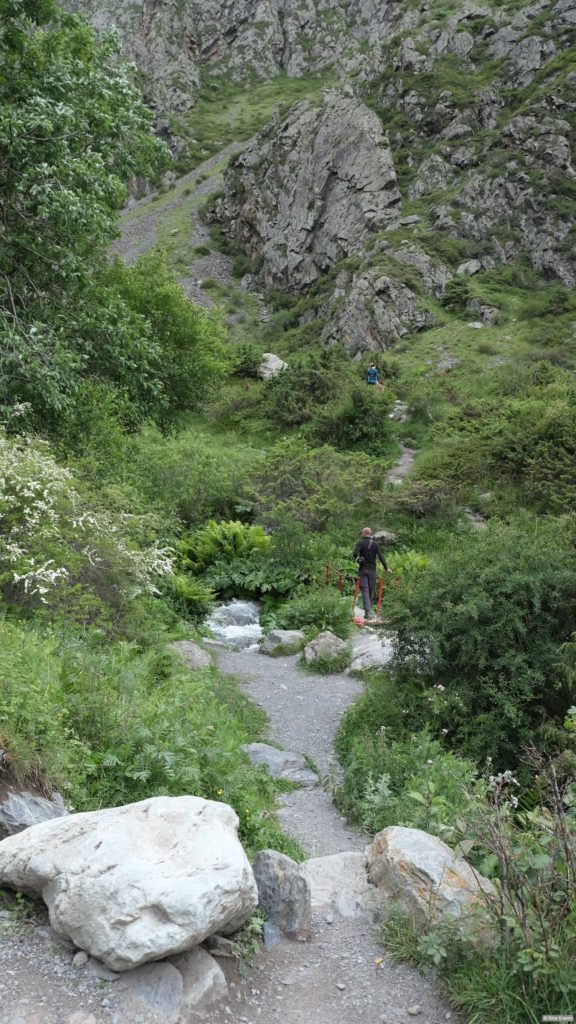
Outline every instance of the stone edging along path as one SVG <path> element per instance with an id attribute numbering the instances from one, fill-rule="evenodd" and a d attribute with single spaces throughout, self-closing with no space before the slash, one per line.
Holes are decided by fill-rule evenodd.
<path id="1" fill-rule="evenodd" d="M 355 906 L 354 900 L 336 897 L 330 904 L 313 906 L 313 937 L 306 943 L 284 941 L 272 950 L 262 952 L 245 978 L 238 977 L 231 963 L 221 962 L 228 974 L 229 1000 L 210 1011 L 204 1019 L 211 1024 L 315 1024 L 407 1024 L 411 1021 L 428 1024 L 457 1020 L 438 994 L 432 981 L 407 966 L 394 964 L 375 940 L 372 921 Z M 318 675 L 300 670 L 295 657 L 270 658 L 253 649 L 240 650 L 218 649 L 217 658 L 219 670 L 239 678 L 243 691 L 269 715 L 271 743 L 308 756 L 326 783 L 339 776 L 332 744 L 342 713 L 363 689 L 359 680 L 343 674 Z M 284 830 L 298 840 L 308 857 L 349 854 L 331 862 L 327 875 L 335 871 L 336 889 L 343 896 L 355 884 L 348 867 L 366 847 L 369 838 L 346 823 L 334 806 L 326 787 L 302 788 L 284 796 L 279 816 Z"/>

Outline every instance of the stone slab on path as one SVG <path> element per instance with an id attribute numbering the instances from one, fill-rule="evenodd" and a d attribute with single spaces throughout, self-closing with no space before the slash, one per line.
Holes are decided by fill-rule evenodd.
<path id="1" fill-rule="evenodd" d="M 282 779 L 303 786 L 316 786 L 319 781 L 317 774 L 309 768 L 303 755 L 280 749 L 264 743 L 242 744 L 242 749 L 246 752 L 253 764 L 263 766 L 273 778 Z"/>

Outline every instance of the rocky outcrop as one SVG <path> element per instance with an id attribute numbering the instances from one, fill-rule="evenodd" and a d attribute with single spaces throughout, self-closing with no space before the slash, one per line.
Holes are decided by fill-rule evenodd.
<path id="1" fill-rule="evenodd" d="M 161 113 L 186 110 L 193 106 L 195 95 L 200 85 L 200 65 L 198 49 L 197 32 L 192 4 L 183 4 L 178 0 L 164 0 L 160 6 L 155 0 L 140 0 L 128 4 L 118 0 L 65 0 L 63 7 L 86 14 L 100 34 L 112 30 L 118 34 L 124 55 L 136 64 L 142 73 L 145 92 L 154 107 Z"/>
<path id="2" fill-rule="evenodd" d="M 53 929 L 119 972 L 193 948 L 213 933 L 238 929 L 257 906 L 257 891 L 252 871 L 237 837 L 238 818 L 232 809 L 224 804 L 186 796 L 175 798 L 160 797 L 113 809 L 72 815 L 37 825 L 0 843 L 0 884 L 31 894 L 41 895 L 48 907 Z"/>
<path id="3" fill-rule="evenodd" d="M 369 351 L 384 351 L 389 348 L 404 335 L 422 330 L 434 323 L 434 316 L 422 306 L 414 291 L 377 268 L 356 274 L 352 277 L 344 270 L 336 280 L 336 286 L 331 303 L 326 309 L 320 307 L 320 313 L 326 312 L 327 320 L 323 332 L 322 339 L 327 346 L 341 345 L 353 355 Z M 347 279 L 351 283 L 346 287 Z"/>
<path id="4" fill-rule="evenodd" d="M 229 237 L 248 254 L 263 257 L 262 274 L 266 284 L 298 289 L 305 289 L 341 259 L 357 251 L 370 236 L 389 222 L 400 199 L 392 156 L 382 124 L 376 114 L 354 96 L 331 90 L 319 106 L 306 102 L 297 105 L 282 123 L 272 122 L 233 164 L 232 172 L 227 178 L 224 196 L 217 204 L 215 214 Z"/>
<path id="5" fill-rule="evenodd" d="M 486 900 L 496 896 L 492 883 L 473 870 L 465 860 L 457 858 L 447 845 L 437 838 L 417 829 L 393 826 L 385 829 L 377 835 L 367 851 L 369 881 L 389 894 L 402 909 L 418 921 L 439 921 L 445 916 L 460 918 L 482 909 Z"/>

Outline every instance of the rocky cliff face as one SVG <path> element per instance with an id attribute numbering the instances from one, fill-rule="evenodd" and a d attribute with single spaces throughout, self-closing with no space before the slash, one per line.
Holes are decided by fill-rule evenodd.
<path id="1" fill-rule="evenodd" d="M 281 71 L 291 76 L 335 68 L 342 83 L 319 103 L 298 104 L 283 120 L 276 119 L 256 137 L 232 167 L 215 214 L 231 239 L 261 265 L 260 278 L 269 285 L 318 294 L 317 313 L 325 318 L 324 342 L 342 342 L 354 352 L 363 347 L 384 348 L 406 332 L 424 328 L 431 322 L 430 297 L 438 299 L 450 278 L 475 274 L 500 264 L 529 263 L 537 273 L 572 288 L 576 283 L 576 232 L 573 223 L 576 183 L 573 155 L 576 132 L 576 0 L 353 0 L 138 0 L 128 6 L 113 0 L 67 0 L 88 13 L 100 28 L 116 26 L 127 51 L 141 66 L 158 110 L 182 110 L 193 105 L 200 83 L 219 77 L 238 82 L 272 79 Z M 328 286 L 318 287 L 331 270 Z"/>
<path id="2" fill-rule="evenodd" d="M 99 31 L 115 30 L 119 35 L 126 56 L 137 64 L 143 74 L 143 86 L 160 113 L 185 110 L 192 107 L 201 81 L 215 76 L 238 82 L 272 79 L 282 71 L 293 77 L 335 66 L 357 74 L 379 67 L 381 44 L 394 26 L 399 32 L 417 23 L 417 17 L 398 0 L 230 0 L 134 0 L 130 5 L 120 0 L 61 0 L 69 10 L 84 12 Z"/>
<path id="3" fill-rule="evenodd" d="M 529 262 L 537 273 L 572 288 L 576 283 L 576 236 L 571 215 L 576 197 L 576 174 L 572 161 L 576 129 L 576 0 L 539 0 L 518 12 L 516 4 L 484 5 L 469 0 L 446 14 L 449 4 L 367 3 L 358 5 L 351 38 L 369 45 L 365 55 L 347 50 L 348 67 L 357 69 L 352 85 L 328 96 L 320 107 L 297 106 L 282 123 L 273 123 L 255 139 L 231 171 L 216 212 L 227 233 L 251 256 L 260 256 L 264 282 L 304 291 L 329 269 L 354 255 L 355 267 L 343 265 L 328 298 L 323 294 L 316 313 L 326 318 L 324 341 L 344 344 L 352 351 L 385 348 L 405 332 L 424 328 L 432 321 L 425 296 L 439 296 L 450 277 L 465 277 L 504 263 Z"/>
<path id="4" fill-rule="evenodd" d="M 262 256 L 262 276 L 267 284 L 289 288 L 304 289 L 336 263 L 358 249 L 372 235 L 394 219 L 394 210 L 400 200 L 391 152 L 379 118 L 357 98 L 330 91 L 320 106 L 306 102 L 297 105 L 282 124 L 274 123 L 257 137 L 235 163 L 224 197 L 217 205 L 216 218 L 226 223 L 228 234 L 250 254 Z"/>

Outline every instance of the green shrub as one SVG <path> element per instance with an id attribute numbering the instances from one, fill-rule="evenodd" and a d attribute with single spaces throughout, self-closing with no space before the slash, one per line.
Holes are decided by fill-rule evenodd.
<path id="1" fill-rule="evenodd" d="M 171 572 L 173 553 L 158 542 L 159 523 L 153 515 L 140 515 L 121 510 L 101 508 L 93 497 L 77 489 L 80 482 L 70 471 L 58 465 L 46 443 L 24 439 L 10 440 L 0 433 L 0 473 L 3 483 L 0 505 L 3 541 L 0 551 L 0 590 L 8 608 L 19 614 L 42 613 L 46 618 L 67 617 L 84 627 L 96 621 L 108 629 L 121 631 L 122 621 L 134 602 L 148 594 L 157 594 L 159 582 Z"/>
<path id="2" fill-rule="evenodd" d="M 328 444 L 316 449 L 296 438 L 278 442 L 268 453 L 253 477 L 258 516 L 264 523 L 275 531 L 287 522 L 317 533 L 348 528 L 357 532 L 359 521 L 367 521 L 378 514 L 381 504 L 380 489 L 386 477 L 386 465 L 364 453 L 347 454 L 338 452 Z"/>
<path id="3" fill-rule="evenodd" d="M 57 786 L 77 810 L 115 806 L 157 795 L 192 794 L 232 804 L 240 819 L 240 834 L 249 851 L 270 846 L 298 856 L 297 846 L 279 831 L 273 814 L 278 786 L 268 775 L 252 765 L 240 747 L 261 737 L 266 725 L 264 715 L 242 696 L 234 681 L 213 671 L 190 672 L 164 648 L 155 648 L 143 654 L 134 644 L 122 643 L 99 649 L 93 636 L 88 643 L 38 634 L 0 621 L 0 739 L 14 778 Z"/>
<path id="4" fill-rule="evenodd" d="M 131 480 L 151 507 L 161 509 L 166 518 L 178 517 L 186 527 L 196 527 L 213 517 L 233 519 L 235 506 L 240 502 L 249 498 L 249 477 L 256 472 L 263 459 L 262 453 L 249 445 L 243 446 L 236 438 L 233 446 L 227 438 L 214 438 L 207 432 L 192 428 L 175 435 L 164 436 L 154 428 L 148 428 L 134 438 L 128 456 L 126 470 Z"/>
<path id="5" fill-rule="evenodd" d="M 470 791 L 476 775 L 476 768 L 473 763 L 444 750 L 439 740 L 433 739 L 428 729 L 399 738 L 384 725 L 375 736 L 357 736 L 348 748 L 344 762 L 345 776 L 338 798 L 339 804 L 368 831 L 375 833 L 391 825 L 419 828 L 448 840 L 454 835 L 454 825 L 459 815 L 470 804 Z"/>
<path id="6" fill-rule="evenodd" d="M 390 406 L 389 398 L 364 385 L 354 388 L 344 400 L 336 401 L 322 408 L 311 423 L 309 433 L 318 443 L 329 443 L 340 449 L 361 449 L 381 455 L 390 449 L 393 436 L 388 414 Z"/>
<path id="7" fill-rule="evenodd" d="M 548 1015 L 572 1015 L 576 985 L 576 814 L 574 808 L 575 773 L 561 774 L 549 759 L 533 751 L 529 759 L 539 781 L 537 801 L 530 799 L 531 810 L 521 811 L 522 800 L 517 781 L 509 771 L 489 778 L 487 798 L 472 797 L 469 805 L 460 816 L 460 826 L 466 836 L 456 851 L 473 858 L 482 873 L 491 875 L 495 882 L 495 896 L 487 892 L 475 913 L 468 917 L 415 925 L 413 921 L 395 915 L 380 928 L 381 935 L 392 954 L 438 972 L 454 1006 L 477 1024 L 491 1024 L 495 1018 L 514 1024 L 537 1024 Z M 490 931 L 493 940 L 479 948 L 477 930 Z"/>
<path id="8" fill-rule="evenodd" d="M 460 313 L 465 311 L 468 303 L 472 299 L 472 294 L 470 284 L 467 278 L 463 277 L 449 279 L 440 300 L 440 304 L 451 311 Z"/>
<path id="9" fill-rule="evenodd" d="M 207 616 L 214 601 L 215 593 L 202 581 L 192 576 L 179 573 L 174 573 L 167 577 L 165 587 L 167 594 L 179 612 L 196 621 L 202 620 Z"/>
<path id="10" fill-rule="evenodd" d="M 284 629 L 311 629 L 315 632 L 329 631 L 344 639 L 349 636 L 352 628 L 351 618 L 352 614 L 351 601 L 343 597 L 335 590 L 326 587 L 318 590 L 307 590 L 282 605 L 276 616 L 278 627 Z"/>
<path id="11" fill-rule="evenodd" d="M 574 552 L 574 520 L 535 519 L 526 515 L 507 524 L 491 520 L 482 532 L 456 539 L 425 572 L 407 576 L 397 596 L 397 624 L 400 628 L 399 663 L 428 689 L 430 713 L 439 726 L 448 729 L 450 742 L 465 754 L 481 760 L 490 755 L 499 767 L 515 766 L 523 748 L 531 744 L 547 723 L 561 723 L 575 696 L 574 683 L 566 662 L 566 641 L 572 632 L 576 605 L 576 560 Z"/>
<path id="12" fill-rule="evenodd" d="M 257 379 L 259 374 L 259 370 L 262 360 L 262 349 L 257 345 L 246 342 L 235 346 L 233 353 L 233 372 L 235 376 L 242 378 L 248 378 Z"/>
<path id="13" fill-rule="evenodd" d="M 183 537 L 177 544 L 184 568 L 195 573 L 200 573 L 215 562 L 222 561 L 230 561 L 240 556 L 246 556 L 253 552 L 266 552 L 270 547 L 272 541 L 261 526 L 245 524 L 239 521 L 221 521 L 209 520 L 206 525 Z"/>

